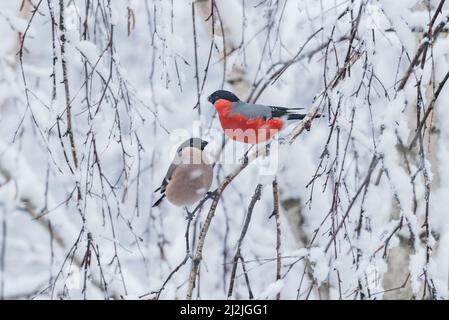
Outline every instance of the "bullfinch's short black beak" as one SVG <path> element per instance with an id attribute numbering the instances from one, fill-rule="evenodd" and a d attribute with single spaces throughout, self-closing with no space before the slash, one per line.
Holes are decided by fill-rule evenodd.
<path id="1" fill-rule="evenodd" d="M 213 104 L 214 103 L 212 95 L 211 95 L 209 96 L 208 96 L 207 100 L 211 103 Z"/>
<path id="2" fill-rule="evenodd" d="M 208 142 L 203 140 L 202 139 L 201 146 L 201 150 L 205 150 L 204 149 L 208 144 Z"/>

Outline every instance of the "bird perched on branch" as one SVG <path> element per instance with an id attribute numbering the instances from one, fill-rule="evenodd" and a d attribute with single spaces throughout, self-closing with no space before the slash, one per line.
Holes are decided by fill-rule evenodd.
<path id="1" fill-rule="evenodd" d="M 224 133 L 232 139 L 236 141 L 252 144 L 268 141 L 278 132 L 284 127 L 286 120 L 302 120 L 307 114 L 297 112 L 304 108 L 289 108 L 246 103 L 242 101 L 233 93 L 225 90 L 217 90 L 208 97 L 208 101 L 212 103 L 217 111 Z M 315 116 L 320 117 L 321 115 Z"/>
<path id="2" fill-rule="evenodd" d="M 212 182 L 213 174 L 213 166 L 210 162 L 204 150 L 208 142 L 198 138 L 191 138 L 181 144 L 177 151 L 172 163 L 169 167 L 165 177 L 162 182 L 161 186 L 154 191 L 159 192 L 163 195 L 153 204 L 153 207 L 158 206 L 165 197 L 172 204 L 178 206 L 188 206 L 200 200 L 204 195 L 208 194 Z"/>

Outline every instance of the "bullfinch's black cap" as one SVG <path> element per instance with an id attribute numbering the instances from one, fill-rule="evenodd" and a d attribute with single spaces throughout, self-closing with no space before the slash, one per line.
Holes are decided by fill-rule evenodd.
<path id="1" fill-rule="evenodd" d="M 236 95 L 231 92 L 224 90 L 218 90 L 214 92 L 207 98 L 210 103 L 214 104 L 217 100 L 222 99 L 234 102 L 240 101 L 240 100 Z"/>

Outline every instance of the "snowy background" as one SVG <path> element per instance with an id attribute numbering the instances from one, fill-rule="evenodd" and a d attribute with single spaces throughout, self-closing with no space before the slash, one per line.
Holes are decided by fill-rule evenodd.
<path id="1" fill-rule="evenodd" d="M 189 227 L 190 254 L 186 256 L 186 211 L 164 202 L 159 208 L 150 207 L 158 197 L 152 193 L 159 186 L 170 162 L 173 148 L 180 143 L 179 130 L 210 140 L 210 152 L 221 152 L 221 136 L 214 108 L 205 98 L 220 87 L 235 92 L 242 99 L 265 104 L 298 107 L 325 114 L 296 137 L 294 123 L 283 131 L 282 144 L 275 156 L 278 162 L 279 215 L 270 218 L 276 205 L 272 175 L 261 174 L 261 161 L 248 164 L 222 192 L 206 237 L 192 295 L 192 299 L 423 299 L 449 299 L 449 263 L 449 91 L 446 82 L 449 76 L 449 4 L 442 0 L 352 0 L 199 0 L 195 1 L 173 0 L 17 0 L 0 2 L 0 246 L 0 299 L 185 299 L 191 285 L 193 260 L 211 202 L 206 202 Z M 220 187 L 227 175 L 240 166 L 246 145 L 229 161 L 215 166 L 213 188 Z M 226 141 L 222 153 L 237 148 L 238 142 Z"/>

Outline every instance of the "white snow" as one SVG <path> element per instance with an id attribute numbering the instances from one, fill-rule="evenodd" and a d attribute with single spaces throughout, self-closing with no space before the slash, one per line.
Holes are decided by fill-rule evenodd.
<path id="1" fill-rule="evenodd" d="M 86 58 L 90 65 L 95 66 L 99 58 L 99 55 L 98 50 L 95 44 L 89 41 L 87 41 L 83 40 L 83 41 L 78 42 L 76 46 L 80 51 L 82 55 Z"/>
<path id="2" fill-rule="evenodd" d="M 310 261 L 312 262 L 313 266 L 313 272 L 314 276 L 319 284 L 326 280 L 327 276 L 328 276 L 329 270 L 327 259 L 322 249 L 317 247 L 316 247 L 309 249 Z"/>
<path id="3" fill-rule="evenodd" d="M 275 298 L 278 293 L 280 293 L 284 286 L 284 282 L 283 280 L 279 280 L 269 285 L 258 297 L 258 299 L 271 299 Z"/>

